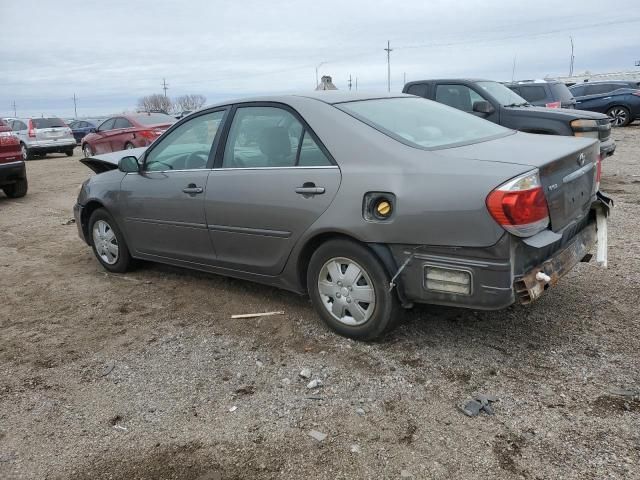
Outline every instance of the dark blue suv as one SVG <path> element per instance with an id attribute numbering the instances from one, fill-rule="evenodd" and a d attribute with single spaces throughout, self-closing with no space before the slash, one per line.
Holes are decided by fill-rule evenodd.
<path id="1" fill-rule="evenodd" d="M 569 89 L 575 98 L 577 109 L 606 113 L 611 118 L 612 126 L 623 127 L 640 118 L 640 81 L 602 81 L 600 82 L 589 82 L 573 85 Z"/>

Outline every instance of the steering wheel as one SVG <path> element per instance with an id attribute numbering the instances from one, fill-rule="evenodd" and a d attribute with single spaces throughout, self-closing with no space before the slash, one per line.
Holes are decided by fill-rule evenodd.
<path id="1" fill-rule="evenodd" d="M 203 151 L 198 151 L 190 153 L 185 162 L 185 166 L 187 169 L 202 168 L 206 167 L 208 160 L 209 156 L 209 152 Z M 196 164 L 198 166 L 192 166 Z"/>

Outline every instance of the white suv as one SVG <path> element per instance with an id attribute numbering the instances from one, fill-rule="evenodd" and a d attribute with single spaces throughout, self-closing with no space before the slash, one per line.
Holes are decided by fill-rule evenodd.
<path id="1" fill-rule="evenodd" d="M 54 117 L 48 118 L 32 118 L 8 119 L 7 122 L 20 140 L 23 159 L 28 160 L 39 154 L 43 155 L 54 152 L 64 153 L 68 156 L 72 157 L 76 142 L 71 130 L 62 119 Z"/>

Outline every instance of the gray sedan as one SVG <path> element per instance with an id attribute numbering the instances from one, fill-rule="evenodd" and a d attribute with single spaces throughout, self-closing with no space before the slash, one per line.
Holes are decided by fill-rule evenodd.
<path id="1" fill-rule="evenodd" d="M 598 192 L 600 170 L 597 140 L 583 138 L 539 136 L 515 132 L 441 104 L 407 95 L 366 95 L 345 91 L 242 100 L 206 108 L 179 121 L 147 148 L 82 159 L 96 174 L 83 184 L 74 210 L 79 233 L 107 271 L 125 272 L 135 259 L 161 262 L 269 284 L 309 296 L 319 315 L 336 332 L 353 338 L 372 339 L 395 326 L 401 307 L 409 308 L 416 302 L 496 310 L 518 302 L 531 303 L 578 262 L 586 258 L 598 239 L 597 261 L 606 264 L 606 218 L 610 201 Z"/>

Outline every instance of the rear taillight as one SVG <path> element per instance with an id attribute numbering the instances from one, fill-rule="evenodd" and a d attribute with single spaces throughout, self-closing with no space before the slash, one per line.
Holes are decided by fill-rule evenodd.
<path id="1" fill-rule="evenodd" d="M 138 131 L 139 135 L 146 139 L 150 140 L 154 140 L 164 132 L 163 130 L 159 130 L 155 129 L 153 130 L 143 130 L 139 132 Z"/>
<path id="2" fill-rule="evenodd" d="M 36 136 L 36 135 L 32 120 L 29 120 L 28 125 L 28 136 L 31 138 L 35 138 Z"/>
<path id="3" fill-rule="evenodd" d="M 553 102 L 545 104 L 545 107 L 550 108 L 561 108 L 561 102 Z"/>
<path id="4" fill-rule="evenodd" d="M 640 90 L 637 90 L 631 93 L 631 94 L 635 96 L 640 96 Z"/>
<path id="5" fill-rule="evenodd" d="M 598 155 L 597 158 L 596 162 L 595 177 L 595 192 L 599 191 L 600 184 L 602 172 L 602 159 L 601 155 Z"/>
<path id="6" fill-rule="evenodd" d="M 517 177 L 498 187 L 489 194 L 486 199 L 486 206 L 491 215 L 504 229 L 513 234 L 522 237 L 531 236 L 545 229 L 549 223 L 548 206 L 540 180 L 538 170 Z"/>

